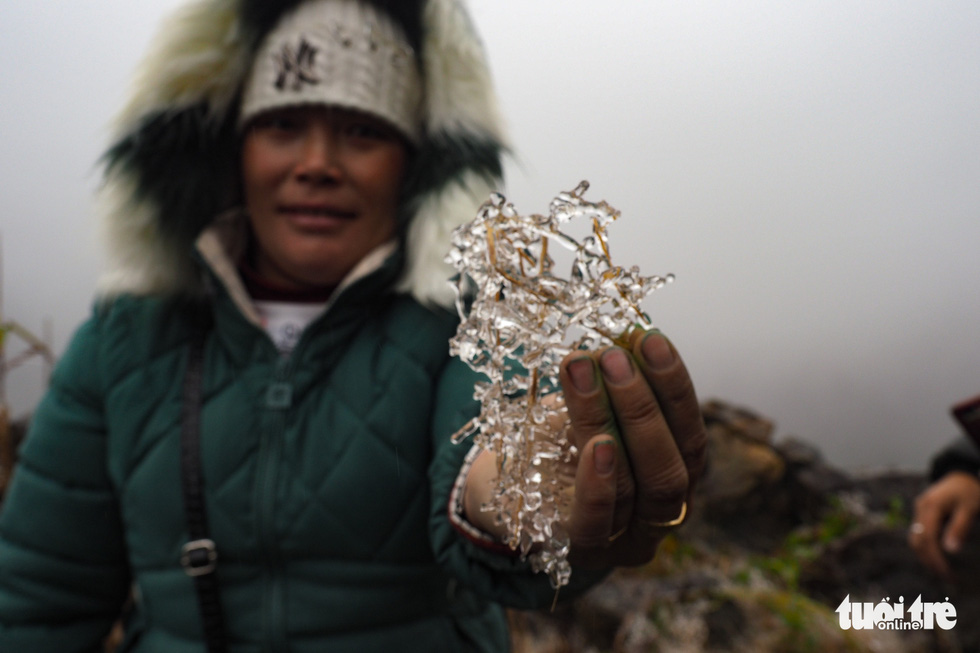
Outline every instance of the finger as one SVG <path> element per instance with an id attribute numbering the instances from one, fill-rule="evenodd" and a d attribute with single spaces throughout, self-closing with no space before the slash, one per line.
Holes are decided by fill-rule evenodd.
<path id="1" fill-rule="evenodd" d="M 934 505 L 920 500 L 917 504 L 912 528 L 910 528 L 908 539 L 909 544 L 921 562 L 929 569 L 941 576 L 948 577 L 949 573 L 949 568 L 939 545 L 941 524 L 945 514 Z"/>
<path id="2" fill-rule="evenodd" d="M 652 331 L 633 337 L 633 351 L 644 375 L 653 390 L 664 417 L 684 461 L 688 476 L 689 491 L 693 491 L 702 473 L 706 457 L 707 439 L 705 428 L 694 386 L 686 367 L 670 341 L 658 332 Z"/>
<path id="3" fill-rule="evenodd" d="M 945 552 L 954 554 L 959 552 L 973 522 L 976 515 L 976 510 L 961 503 L 959 503 L 953 512 L 944 530 L 942 540 L 942 547 Z"/>
<path id="4" fill-rule="evenodd" d="M 596 553 L 609 547 L 613 533 L 614 515 L 616 507 L 616 483 L 617 443 L 610 435 L 596 435 L 582 448 L 575 482 L 575 499 L 569 525 L 569 533 L 572 549 L 580 560 L 594 557 Z"/>
<path id="5" fill-rule="evenodd" d="M 588 441 L 596 435 L 607 434 L 619 438 L 618 429 L 603 388 L 602 381 L 592 356 L 585 352 L 575 352 L 567 356 L 560 366 L 559 377 L 573 430 L 574 445 L 582 450 Z"/>
<path id="6" fill-rule="evenodd" d="M 683 459 L 653 391 L 631 355 L 622 348 L 610 347 L 600 353 L 599 363 L 608 397 L 626 449 L 636 487 L 636 497 L 634 501 L 634 516 L 642 521 L 653 523 L 671 521 L 680 513 L 688 491 L 688 476 Z"/>
<path id="7" fill-rule="evenodd" d="M 574 353 L 565 358 L 560 369 L 560 376 L 570 423 L 573 442 L 581 452 L 588 448 L 588 443 L 597 435 L 612 436 L 619 444 L 616 448 L 617 459 L 615 468 L 617 507 L 613 528 L 620 529 L 627 525 L 632 517 L 635 486 L 630 465 L 623 446 L 620 432 L 600 372 L 591 353 Z"/>

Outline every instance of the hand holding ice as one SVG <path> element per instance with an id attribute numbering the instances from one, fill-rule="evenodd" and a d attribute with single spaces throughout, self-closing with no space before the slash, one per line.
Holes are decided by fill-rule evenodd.
<path id="1" fill-rule="evenodd" d="M 571 571 L 567 559 L 570 541 L 562 526 L 570 511 L 577 451 L 570 440 L 569 424 L 558 381 L 559 364 L 573 350 L 594 350 L 614 343 L 623 344 L 634 327 L 649 329 L 650 321 L 639 305 L 647 294 L 673 280 L 673 275 L 643 277 L 636 266 L 627 269 L 611 265 L 606 227 L 620 214 L 605 202 L 591 203 L 582 198 L 589 185 L 584 180 L 574 191 L 560 193 L 551 203 L 548 215 L 521 216 L 500 194 L 494 194 L 471 222 L 456 229 L 447 259 L 457 271 L 454 280 L 461 323 L 449 350 L 488 379 L 476 387 L 475 397 L 481 402 L 481 414 L 453 436 L 456 442 L 473 434 L 475 444 L 496 454 L 498 473 L 492 500 L 485 506 L 508 531 L 507 544 L 530 559 L 535 570 L 547 572 L 555 588 L 567 584 Z M 558 275 L 549 247 L 553 244 L 565 248 L 572 256 L 567 278 Z M 591 224 L 591 232 L 579 240 L 567 234 L 567 224 L 574 219 Z"/>

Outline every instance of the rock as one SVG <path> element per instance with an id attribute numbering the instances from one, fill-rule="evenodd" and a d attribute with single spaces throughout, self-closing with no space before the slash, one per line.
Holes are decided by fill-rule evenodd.
<path id="1" fill-rule="evenodd" d="M 731 599 L 725 599 L 716 607 L 705 613 L 704 618 L 708 633 L 705 645 L 707 649 L 723 648 L 742 636 L 749 624 L 747 616 L 738 603 Z"/>
<path id="2" fill-rule="evenodd" d="M 738 436 L 764 444 L 769 444 L 774 427 L 773 422 L 746 408 L 734 406 L 730 404 L 716 399 L 705 401 L 701 406 L 702 414 L 706 426 L 710 428 L 717 423 L 724 426 L 726 430 Z"/>
<path id="3" fill-rule="evenodd" d="M 811 444 L 795 437 L 788 437 L 781 440 L 777 449 L 783 457 L 790 469 L 797 470 L 808 468 L 824 464 L 823 456 L 817 448 Z"/>
<path id="4" fill-rule="evenodd" d="M 860 495 L 868 509 L 874 512 L 886 513 L 892 511 L 904 512 L 910 509 L 914 500 L 927 486 L 927 480 L 923 474 L 890 471 L 861 476 L 851 480 L 851 491 Z"/>
<path id="5" fill-rule="evenodd" d="M 828 605 L 836 606 L 849 594 L 855 599 L 880 601 L 883 597 L 895 595 L 916 596 L 937 596 L 944 591 L 942 585 L 917 560 L 906 542 L 905 528 L 867 525 L 828 544 L 819 556 L 803 565 L 799 581 L 801 590 Z"/>
<path id="6" fill-rule="evenodd" d="M 708 437 L 708 461 L 697 491 L 696 509 L 710 520 L 743 519 L 747 513 L 758 514 L 765 511 L 768 495 L 782 480 L 786 470 L 785 462 L 769 443 L 773 428 L 771 422 L 746 409 L 735 408 L 715 399 L 704 404 L 703 411 Z"/>
<path id="7" fill-rule="evenodd" d="M 739 501 L 758 490 L 773 486 L 781 480 L 785 471 L 785 464 L 781 456 L 770 446 L 753 438 L 746 437 L 726 424 L 717 422 L 708 426 L 708 465 L 700 487 L 700 499 L 707 510 L 722 511 L 739 510 Z"/>
<path id="8" fill-rule="evenodd" d="M 792 437 L 781 441 L 775 448 L 787 465 L 786 481 L 781 488 L 786 504 L 799 524 L 817 519 L 827 507 L 828 501 L 834 494 L 849 490 L 853 482 L 848 475 L 826 464 L 818 449 L 803 441 Z"/>
<path id="9" fill-rule="evenodd" d="M 854 477 L 827 464 L 817 448 L 795 437 L 773 443 L 773 422 L 751 411 L 714 400 L 703 405 L 709 440 L 708 467 L 686 523 L 663 541 L 656 559 L 644 568 L 615 570 L 606 581 L 554 613 L 521 613 L 521 622 L 515 626 L 515 653 L 626 653 L 660 651 L 675 653 L 793 653 L 800 651 L 863 653 L 956 653 L 980 650 L 980 599 L 980 535 L 974 536 L 961 554 L 950 559 L 957 581 L 946 586 L 922 568 L 905 542 L 911 500 L 925 487 L 925 475 L 893 472 Z M 875 602 L 904 595 L 906 602 L 919 595 L 942 601 L 947 596 L 961 617 L 954 630 L 911 631 L 843 630 L 835 610 L 846 596 Z"/>
<path id="10" fill-rule="evenodd" d="M 908 606 L 919 595 L 923 601 L 940 602 L 948 600 L 955 606 L 959 619 L 954 631 L 947 633 L 938 630 L 916 635 L 926 650 L 949 650 L 980 651 L 980 623 L 971 617 L 980 613 L 980 541 L 975 537 L 968 540 L 960 554 L 949 558 L 954 580 L 948 583 L 934 576 L 919 563 L 907 544 L 905 526 L 872 525 L 863 527 L 829 544 L 818 557 L 804 566 L 800 579 L 801 590 L 830 606 L 836 606 L 849 594 L 853 601 L 877 602 L 887 597 L 896 602 L 901 597 Z M 947 641 L 955 636 L 955 642 Z"/>

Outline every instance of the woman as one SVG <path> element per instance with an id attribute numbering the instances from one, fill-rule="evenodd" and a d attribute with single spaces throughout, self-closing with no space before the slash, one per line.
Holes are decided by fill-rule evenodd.
<path id="1" fill-rule="evenodd" d="M 464 467 L 468 446 L 451 444 L 450 437 L 473 413 L 473 374 L 446 351 L 455 329 L 443 260 L 452 228 L 471 217 L 498 179 L 503 142 L 483 54 L 467 16 L 455 0 L 261 2 L 257 0 L 202 0 L 178 16 L 152 51 L 107 158 L 108 227 L 114 262 L 95 314 L 76 334 L 38 411 L 0 521 L 0 651 L 93 651 L 129 597 L 125 651 L 178 653 L 208 651 L 500 651 L 508 649 L 502 606 L 533 607 L 551 604 L 550 582 L 499 544 L 497 526 L 480 509 L 496 467 L 487 453 Z M 580 454 L 571 520 L 573 580 L 564 597 L 582 591 L 614 565 L 646 562 L 685 506 L 705 455 L 703 427 L 690 379 L 670 342 L 656 333 L 636 336 L 632 353 L 618 348 L 570 357 L 563 366 L 563 385 Z"/>

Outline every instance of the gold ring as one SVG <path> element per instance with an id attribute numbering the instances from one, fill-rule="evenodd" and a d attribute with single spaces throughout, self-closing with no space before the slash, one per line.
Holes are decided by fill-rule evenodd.
<path id="1" fill-rule="evenodd" d="M 613 542 L 624 534 L 628 530 L 629 526 L 628 524 L 617 532 L 612 535 L 608 538 L 608 542 Z"/>
<path id="2" fill-rule="evenodd" d="M 659 528 L 667 528 L 679 526 L 684 522 L 687 514 L 687 503 L 684 501 L 681 508 L 680 513 L 675 519 L 665 522 L 653 522 L 652 525 Z"/>

